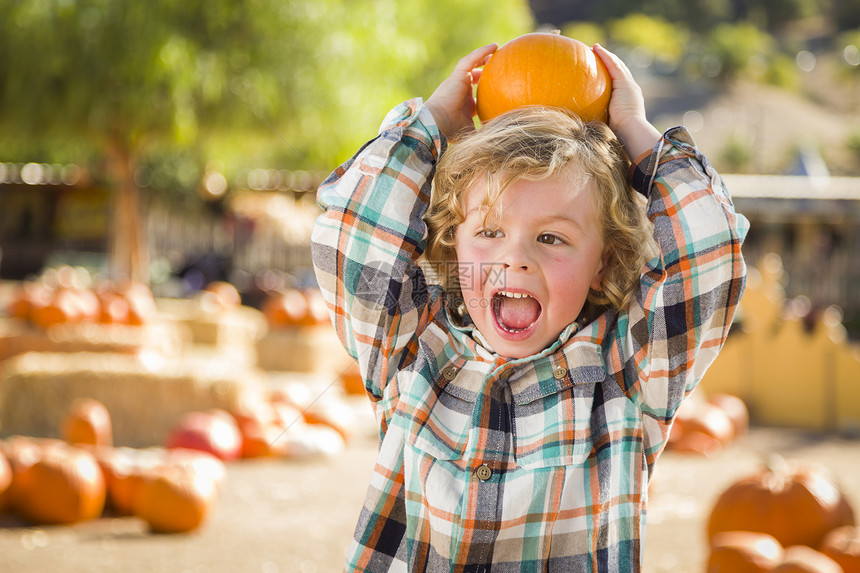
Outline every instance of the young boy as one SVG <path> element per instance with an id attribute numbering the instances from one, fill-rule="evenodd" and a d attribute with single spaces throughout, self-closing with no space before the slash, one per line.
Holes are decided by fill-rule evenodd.
<path id="1" fill-rule="evenodd" d="M 474 130 L 472 89 L 495 44 L 469 53 L 427 101 L 412 100 L 391 111 L 377 136 L 324 182 L 317 196 L 325 211 L 315 226 L 312 243 L 318 281 L 332 310 L 337 333 L 360 367 L 381 428 L 378 458 L 346 564 L 348 571 L 456 571 L 460 572 L 581 571 L 640 571 L 647 484 L 681 399 L 692 390 L 721 347 L 742 292 L 745 270 L 739 249 L 748 224 L 734 209 L 721 180 L 680 127 L 661 135 L 646 119 L 641 91 L 620 59 L 597 45 L 594 49 L 614 79 L 608 126 L 584 123 L 562 112 L 536 107 L 510 113 Z M 422 256 L 437 270 L 443 284 L 426 284 Z M 625 153 L 635 160 L 628 185 Z"/>

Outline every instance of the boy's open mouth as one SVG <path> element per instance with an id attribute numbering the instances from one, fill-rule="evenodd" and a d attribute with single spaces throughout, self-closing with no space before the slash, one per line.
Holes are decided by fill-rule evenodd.
<path id="1" fill-rule="evenodd" d="M 542 311 L 540 303 L 533 297 L 525 293 L 509 291 L 500 291 L 492 296 L 492 308 L 497 323 L 502 330 L 512 334 L 524 332 L 534 325 L 540 316 Z"/>

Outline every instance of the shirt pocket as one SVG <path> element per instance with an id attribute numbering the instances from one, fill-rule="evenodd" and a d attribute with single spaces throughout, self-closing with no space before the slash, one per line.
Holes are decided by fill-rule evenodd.
<path id="1" fill-rule="evenodd" d="M 457 460 L 463 457 L 468 438 L 470 425 L 474 408 L 474 401 L 467 401 L 443 389 L 438 394 L 430 396 L 418 410 L 413 413 L 410 432 L 410 442 L 413 447 L 427 455 L 439 460 Z"/>
<path id="2" fill-rule="evenodd" d="M 546 381 L 536 383 L 531 387 L 540 389 L 536 391 L 524 392 L 514 396 L 513 405 L 513 441 L 516 464 L 525 469 L 538 469 L 552 467 L 578 465 L 588 458 L 593 448 L 591 424 L 596 388 L 605 376 L 605 369 L 595 364 L 596 360 L 590 360 L 591 364 Z"/>

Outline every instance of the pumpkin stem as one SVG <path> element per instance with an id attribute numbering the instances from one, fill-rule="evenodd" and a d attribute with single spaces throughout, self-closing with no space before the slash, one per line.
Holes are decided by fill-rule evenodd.
<path id="1" fill-rule="evenodd" d="M 770 472 L 782 475 L 786 475 L 790 470 L 790 465 L 783 456 L 775 453 L 771 453 L 764 459 L 764 465 Z"/>
<path id="2" fill-rule="evenodd" d="M 552 34 L 559 35 L 561 34 L 561 31 L 559 29 L 555 29 L 551 31 Z"/>

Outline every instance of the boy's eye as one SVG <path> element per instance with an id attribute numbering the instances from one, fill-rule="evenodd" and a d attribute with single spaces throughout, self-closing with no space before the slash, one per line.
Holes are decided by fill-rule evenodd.
<path id="1" fill-rule="evenodd" d="M 539 235 L 538 240 L 541 243 L 551 245 L 557 245 L 564 244 L 564 241 L 562 239 L 555 235 L 547 233 Z"/>
<path id="2" fill-rule="evenodd" d="M 486 238 L 497 238 L 502 236 L 502 232 L 497 229 L 484 229 L 479 232 L 481 237 Z"/>

